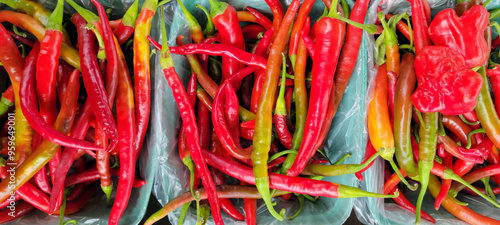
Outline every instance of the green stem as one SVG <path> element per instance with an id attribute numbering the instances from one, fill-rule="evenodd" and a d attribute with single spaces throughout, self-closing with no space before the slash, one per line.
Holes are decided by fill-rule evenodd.
<path id="1" fill-rule="evenodd" d="M 470 149 L 471 145 L 471 139 L 472 135 L 476 134 L 477 133 L 485 133 L 485 130 L 483 128 L 479 128 L 479 129 L 474 130 L 470 132 L 469 133 L 467 136 L 467 142 L 466 149 Z"/>
<path id="2" fill-rule="evenodd" d="M 289 220 L 291 220 L 297 217 L 301 212 L 303 208 L 305 197 L 304 199 L 304 195 L 299 194 L 297 195 L 296 195 L 299 201 L 299 208 L 294 215 L 293 215 L 289 217 L 286 218 Z"/>
<path id="3" fill-rule="evenodd" d="M 334 163 L 333 165 L 338 165 L 342 163 L 343 161 L 352 156 L 352 155 L 351 153 L 347 153 Z"/>
<path id="4" fill-rule="evenodd" d="M 284 99 L 286 84 L 286 57 L 284 53 L 282 53 L 282 63 L 281 80 L 281 84 L 278 97 L 277 99 L 275 111 L 275 114 L 278 115 L 282 116 L 287 114 L 286 108 L 285 97 Z"/>
<path id="5" fill-rule="evenodd" d="M 289 154 L 297 154 L 297 151 L 293 150 L 284 150 L 286 151 L 282 151 L 275 154 L 270 157 L 269 156 L 268 163 L 268 164 L 274 160 L 284 155 Z"/>
<path id="6" fill-rule="evenodd" d="M 463 115 L 464 114 L 460 114 L 459 116 L 462 121 L 467 124 L 471 126 L 478 125 L 481 123 L 478 121 L 474 122 L 474 123 L 467 120 Z"/>
<path id="7" fill-rule="evenodd" d="M 199 4 L 197 4 L 194 6 L 200 9 L 206 14 L 207 18 L 207 23 L 203 31 L 203 34 L 207 36 L 212 36 L 215 34 L 215 30 L 216 30 L 215 26 L 211 18 L 210 13 L 206 8 Z"/>
<path id="8" fill-rule="evenodd" d="M 191 203 L 192 202 L 188 202 L 184 204 L 182 208 L 180 217 L 179 218 L 178 225 L 182 225 L 184 223 L 185 217 Z"/>

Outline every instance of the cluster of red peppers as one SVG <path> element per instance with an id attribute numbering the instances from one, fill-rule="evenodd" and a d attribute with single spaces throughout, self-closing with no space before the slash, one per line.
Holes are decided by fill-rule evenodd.
<path id="1" fill-rule="evenodd" d="M 498 204 L 491 182 L 499 182 L 497 176 L 500 123 L 497 111 L 490 92 L 490 81 L 494 92 L 498 89 L 496 73 L 498 65 L 489 57 L 492 46 L 490 15 L 481 1 L 474 1 L 458 3 L 455 9 L 446 9 L 439 12 L 434 18 L 430 18 L 430 9 L 426 0 L 411 0 L 411 19 L 406 15 L 385 15 L 379 11 L 379 22 L 382 27 L 377 42 L 379 47 L 378 72 L 374 81 L 374 93 L 368 108 L 368 127 L 370 139 L 365 156 L 366 159 L 380 149 L 393 149 L 398 166 L 392 160 L 392 155 L 385 159 L 390 161 L 395 174 L 386 177 L 384 193 L 389 194 L 398 191 L 406 192 L 396 185 L 402 180 L 412 191 L 419 183 L 420 191 L 415 207 L 402 194 L 393 200 L 402 207 L 416 214 L 416 224 L 420 224 L 421 217 L 435 224 L 435 219 L 421 210 L 424 195 L 428 189 L 435 199 L 435 209 L 438 210 L 441 205 L 451 213 L 463 221 L 473 224 L 496 224 L 500 221 L 481 215 L 466 207 L 467 203 L 460 202 L 455 198 L 460 191 L 466 189 L 468 193 L 480 196 L 498 208 Z M 405 37 L 398 40 L 396 29 Z M 413 186 L 405 180 L 406 176 L 414 181 Z M 483 188 L 472 184 L 480 180 Z M 407 18 L 408 24 L 403 22 L 401 18 Z"/>
<path id="2" fill-rule="evenodd" d="M 54 12 L 49 12 L 39 3 L 26 0 L 2 0 L 0 2 L 19 12 L 7 10 L 0 11 L 0 21 L 6 25 L 0 25 L 0 62 L 10 78 L 10 87 L 4 92 L 0 101 L 1 139 L 1 154 L 8 158 L 1 158 L 0 175 L 0 208 L 15 204 L 15 216 L 8 210 L 0 211 L 0 224 L 17 219 L 35 209 L 60 216 L 60 224 L 64 224 L 64 214 L 73 214 L 83 208 L 100 187 L 107 197 L 106 203 L 112 207 L 108 223 L 117 225 L 128 204 L 132 188 L 140 188 L 145 182 L 136 176 L 136 161 L 141 150 L 149 120 L 150 104 L 149 43 L 147 39 L 152 19 L 158 3 L 154 0 L 145 1 L 139 13 L 139 1 L 134 2 L 121 19 L 110 21 L 103 6 L 96 0 L 91 1 L 99 11 L 97 15 L 70 0 L 66 0 L 77 12 L 70 19 L 74 26 L 63 27 L 63 16 L 64 0 L 58 0 Z M 133 81 L 124 53 L 133 42 L 134 58 Z M 116 187 L 116 197 L 112 203 L 112 188 Z M 67 29 L 72 29 L 76 38 L 69 37 Z M 118 185 L 113 185 L 113 180 L 118 181 Z M 111 178 L 118 175 L 118 179 Z"/>

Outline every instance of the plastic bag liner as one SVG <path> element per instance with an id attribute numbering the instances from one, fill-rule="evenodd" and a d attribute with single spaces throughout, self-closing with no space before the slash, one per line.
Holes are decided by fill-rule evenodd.
<path id="1" fill-rule="evenodd" d="M 156 176 L 153 192 L 162 206 L 180 194 L 188 190 L 189 172 L 187 168 L 179 159 L 177 145 L 177 135 L 181 122 L 177 106 L 159 65 L 160 59 L 156 54 L 153 75 L 154 73 L 154 92 L 152 112 L 152 132 L 156 147 L 162 150 L 159 154 L 159 165 Z M 356 66 L 342 102 L 335 117 L 324 148 L 329 158 L 335 161 L 347 153 L 351 153 L 352 157 L 348 158 L 344 163 L 360 163 L 364 154 L 367 138 L 365 122 L 367 83 L 367 71 L 372 70 L 374 62 L 367 53 L 367 47 L 371 35 L 365 32 L 363 38 Z M 353 199 L 334 199 L 321 197 L 314 203 L 309 201 L 305 202 L 301 215 L 292 220 L 284 220 L 288 224 L 310 224 L 314 223 L 335 224 L 342 224 L 350 215 L 353 204 Z M 181 34 L 190 39 L 190 32 L 183 14 L 176 1 L 166 4 L 165 10 L 169 44 L 175 47 L 175 38 Z M 261 0 L 226 0 L 238 10 L 242 10 L 246 5 L 257 9 L 271 18 L 272 13 L 266 3 Z M 184 84 L 188 83 L 191 70 L 185 56 L 173 55 L 176 69 Z M 209 8 L 208 0 L 195 0 L 193 1 L 183 1 L 186 7 L 200 22 L 203 27 L 206 22 L 206 17 L 201 10 L 194 7 L 197 3 Z M 280 224 L 267 210 L 263 202 L 259 199 L 257 224 Z M 277 204 L 276 209 L 286 208 L 288 216 L 294 215 L 299 206 L 298 201 L 286 201 L 276 198 Z M 325 180 L 352 186 L 357 184 L 355 176 L 351 174 L 337 177 L 325 177 Z M 322 15 L 325 5 L 317 0 L 310 14 L 313 21 Z M 186 216 L 185 224 L 196 224 L 196 208 L 191 207 Z M 172 224 L 177 224 L 181 211 L 181 207 L 169 214 L 169 219 Z M 223 220 L 229 224 L 246 224 L 246 222 L 234 220 L 222 211 Z M 244 213 L 243 201 L 239 199 L 232 199 L 240 212 Z M 157 29 L 153 37 L 159 39 L 160 26 L 155 19 Z M 291 0 L 281 2 L 286 6 L 290 4 Z M 351 8 L 354 2 L 348 0 Z M 211 217 L 208 223 L 213 224 Z M 371 7 L 374 11 L 377 7 Z"/>
<path id="2" fill-rule="evenodd" d="M 147 134 L 137 164 L 138 177 L 147 182 L 140 188 L 133 188 L 128 205 L 120 220 L 120 224 L 132 225 L 140 223 L 146 211 L 150 197 L 153 184 L 154 176 L 158 162 L 158 145 L 155 144 L 155 136 L 151 136 L 151 129 L 158 128 L 150 125 L 150 129 Z M 111 209 L 111 207 L 106 207 L 106 197 L 99 187 L 96 194 L 92 197 L 84 208 L 77 213 L 65 216 L 65 221 L 72 219 L 76 220 L 78 224 L 87 225 L 107 224 Z M 27 215 L 11 222 L 9 224 L 27 225 L 38 224 L 58 224 L 59 216 L 49 216 L 47 213 L 36 210 Z M 121 17 L 133 2 L 133 0 L 99 0 L 105 8 L 112 8 L 114 17 L 111 18 Z M 51 10 L 55 8 L 56 0 L 39 0 L 46 8 Z M 93 10 L 97 14 L 95 7 L 90 1 L 83 1 L 77 0 L 76 2 L 88 9 Z M 66 3 L 64 8 L 65 18 L 75 12 L 70 5 Z M 112 201 L 114 201 L 118 182 L 117 176 L 113 178 L 114 187 Z M 6 5 L 0 4 L 0 9 L 5 9 Z M 138 6 L 142 6 L 142 0 Z"/>
<path id="3" fill-rule="evenodd" d="M 364 224 L 415 224 L 415 215 L 395 203 L 385 203 L 384 199 L 368 198 L 360 198 L 354 200 L 354 207 L 357 218 Z M 378 158 L 372 167 L 364 173 L 364 181 L 360 182 L 360 188 L 373 192 L 381 193 L 384 185 L 384 166 L 386 165 L 385 160 Z M 442 206 L 438 212 L 434 208 L 434 199 L 431 194 L 427 192 L 424 199 L 422 210 L 433 216 L 436 220 L 436 224 L 467 224 L 446 211 Z M 494 208 L 494 206 L 477 196 L 463 195 L 459 195 L 457 200 L 468 203 L 468 207 L 481 214 L 496 219 L 500 219 L 500 210 Z M 389 12 L 395 14 L 404 12 L 411 13 L 410 3 L 404 0 L 397 0 L 384 2 L 381 7 L 385 13 Z M 438 0 L 427 0 L 432 9 L 432 16 L 435 16 L 441 10 L 454 7 L 456 1 Z M 419 190 L 415 191 L 406 190 L 399 194 L 404 194 L 412 204 L 416 204 Z M 487 8 L 488 10 L 496 8 L 500 8 L 500 2 L 492 1 Z M 368 16 L 370 20 L 375 20 L 377 14 L 374 12 Z M 370 47 L 368 54 L 374 54 L 376 49 Z M 422 219 L 422 224 L 432 224 L 429 221 Z M 375 75 L 377 71 L 372 71 L 370 77 Z"/>

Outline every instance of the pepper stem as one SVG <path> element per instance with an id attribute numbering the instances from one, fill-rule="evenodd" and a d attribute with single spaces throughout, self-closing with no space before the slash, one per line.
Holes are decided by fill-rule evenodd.
<path id="1" fill-rule="evenodd" d="M 215 26 L 211 18 L 210 13 L 206 8 L 199 4 L 197 4 L 194 6 L 200 9 L 206 14 L 207 18 L 207 23 L 203 31 L 203 34 L 207 36 L 213 36 L 215 33 Z"/>
<path id="2" fill-rule="evenodd" d="M 301 212 L 302 211 L 305 199 L 304 195 L 300 194 L 296 194 L 297 197 L 299 201 L 299 208 L 294 215 L 293 215 L 289 217 L 286 218 L 289 220 L 291 220 L 297 217 Z"/>
<path id="3" fill-rule="evenodd" d="M 399 196 L 399 191 L 396 191 L 393 195 L 389 195 L 376 193 L 370 192 L 354 187 L 339 184 L 338 189 L 337 187 L 338 193 L 338 198 L 351 198 L 366 197 L 387 198 L 395 198 Z"/>
<path id="4" fill-rule="evenodd" d="M 181 214 L 179 218 L 178 225 L 182 225 L 184 222 L 187 211 L 188 210 L 191 203 L 192 202 L 188 202 L 184 204 L 181 211 Z"/>
<path id="5" fill-rule="evenodd" d="M 477 133 L 485 133 L 485 130 L 483 128 L 479 128 L 479 129 L 474 130 L 470 132 L 469 133 L 467 136 L 467 144 L 466 149 L 470 149 L 471 145 L 471 139 L 472 135 L 476 134 Z"/>
<path id="6" fill-rule="evenodd" d="M 418 163 L 419 171 L 419 176 L 421 179 L 421 188 L 418 196 L 416 208 L 416 223 L 414 224 L 420 224 L 421 222 L 421 209 L 423 201 L 424 196 L 427 190 L 428 185 L 430 176 L 430 172 L 432 168 L 433 164 L 431 162 L 430 164 L 423 161 L 419 161 Z"/>
<path id="7" fill-rule="evenodd" d="M 213 19 L 219 15 L 223 14 L 228 6 L 228 4 L 224 2 L 220 2 L 216 0 L 209 0 L 210 8 L 210 14 Z"/>
<path id="8" fill-rule="evenodd" d="M 261 196 L 265 203 L 269 212 L 277 219 L 280 221 L 284 221 L 285 208 L 281 209 L 280 213 L 278 214 L 273 207 L 273 204 L 271 200 L 271 195 L 269 189 L 269 179 L 270 178 L 266 177 L 255 178 L 256 182 L 256 185 L 257 189 L 261 195 Z"/>
<path id="9" fill-rule="evenodd" d="M 352 156 L 352 155 L 351 153 L 347 153 L 334 163 L 332 164 L 334 165 L 338 165 L 340 164 L 348 158 Z"/>
<path id="10" fill-rule="evenodd" d="M 385 160 L 389 161 L 390 164 L 392 168 L 401 180 L 409 189 L 413 191 L 417 190 L 418 186 L 418 185 L 416 182 L 414 185 L 410 185 L 406 179 L 405 178 L 401 173 L 399 169 L 392 158 L 392 156 L 389 160 L 387 159 Z"/>
<path id="11" fill-rule="evenodd" d="M 447 168 L 446 168 L 444 172 L 443 178 L 446 179 L 451 179 L 460 183 L 470 189 L 483 198 L 494 205 L 496 207 L 500 207 L 500 205 L 498 202 L 494 201 L 490 198 L 475 188 L 475 187 L 468 183 L 459 176 L 452 171 L 451 169 Z M 457 195 L 456 191 L 451 194 L 454 194 L 455 196 L 452 197 L 456 197 L 456 193 Z"/>
<path id="12" fill-rule="evenodd" d="M 103 186 L 101 183 L 101 187 L 106 196 L 106 205 L 109 206 L 111 201 L 111 196 L 113 188 L 113 184 L 112 184 L 108 186 Z"/>
<path id="13" fill-rule="evenodd" d="M 385 19 L 385 16 L 383 12 L 381 10 L 377 15 L 384 29 L 383 31 L 385 38 L 385 46 L 388 47 L 392 47 L 398 45 L 397 37 L 395 33 L 388 25 Z"/>
<path id="14" fill-rule="evenodd" d="M 122 18 L 122 21 L 123 25 L 135 28 L 135 24 L 138 17 L 139 0 L 135 0 L 133 4 L 131 5 Z"/>
<path id="15" fill-rule="evenodd" d="M 174 65 L 173 60 L 170 52 L 167 40 L 166 27 L 165 28 L 164 13 L 164 7 L 163 4 L 160 8 L 161 14 L 160 13 L 161 33 L 162 42 L 161 55 L 161 59 L 160 63 L 162 68 L 164 69 L 168 69 L 175 66 Z"/>
<path id="16" fill-rule="evenodd" d="M 50 16 L 49 15 L 48 21 L 46 27 L 47 30 L 62 31 L 62 22 L 63 16 L 64 0 L 58 0 L 57 3 L 56 7 Z"/>

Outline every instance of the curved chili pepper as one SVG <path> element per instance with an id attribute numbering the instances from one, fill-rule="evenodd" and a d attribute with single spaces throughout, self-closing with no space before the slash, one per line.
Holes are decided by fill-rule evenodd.
<path id="1" fill-rule="evenodd" d="M 216 0 L 209 0 L 211 8 L 211 17 L 220 35 L 221 43 L 230 46 L 232 46 L 241 50 L 245 50 L 245 42 L 242 31 L 237 18 L 237 12 L 234 7 L 224 2 L 219 2 Z M 233 74 L 242 69 L 244 65 L 234 59 L 230 57 L 222 57 L 222 82 L 229 78 Z M 239 90 L 240 84 L 235 84 L 235 90 Z"/>
<path id="2" fill-rule="evenodd" d="M 477 117 L 490 140 L 494 143 L 496 147 L 500 146 L 500 121 L 494 107 L 493 101 L 492 101 L 489 89 L 488 80 L 486 76 L 486 72 L 484 67 L 481 67 L 478 71 L 480 75 L 481 75 L 483 79 L 483 83 L 481 91 L 477 99 L 477 103 L 475 109 Z"/>
<path id="3" fill-rule="evenodd" d="M 250 107 L 250 111 L 255 113 L 257 110 L 260 97 L 265 76 L 265 69 L 259 69 L 255 74 L 255 80 L 251 98 Z M 272 28 L 267 31 L 266 32 L 263 37 L 260 41 L 255 50 L 255 55 L 261 56 L 262 57 L 266 57 L 268 47 L 269 47 L 271 40 L 271 38 L 274 33 L 274 28 Z"/>
<path id="4" fill-rule="evenodd" d="M 259 35 L 266 32 L 267 31 L 263 26 L 256 24 L 250 24 L 242 27 L 241 28 L 244 39 L 249 40 L 255 40 L 259 39 Z"/>
<path id="5" fill-rule="evenodd" d="M 35 207 L 28 203 L 29 202 L 17 202 L 15 206 L 15 210 L 11 211 L 10 209 L 6 210 L 0 211 L 0 223 L 6 223 L 20 218 L 29 213 L 35 209 Z"/>
<path id="6" fill-rule="evenodd" d="M 261 25 L 267 30 L 272 29 L 273 27 L 273 21 L 272 23 L 269 19 L 259 12 L 251 7 L 248 6 L 244 8 L 246 10 L 256 18 L 256 23 L 260 24 Z"/>
<path id="7" fill-rule="evenodd" d="M 15 122 L 14 128 L 16 132 L 14 134 L 15 153 L 14 157 L 9 157 L 9 161 L 20 164 L 32 153 L 32 146 L 33 130 L 25 117 L 25 112 L 23 112 L 21 102 L 19 97 L 20 91 L 20 84 L 23 73 L 25 62 L 17 46 L 2 24 L 0 27 L 0 61 L 8 74 L 13 88 L 15 103 Z"/>
<path id="8" fill-rule="evenodd" d="M 225 99 L 226 100 L 225 105 L 225 109 L 224 111 L 228 128 L 232 137 L 237 145 L 239 146 L 241 145 L 239 137 L 240 137 L 239 132 L 239 126 L 238 111 L 239 101 L 233 86 L 235 84 L 234 79 L 231 79 L 231 85 L 227 85 L 225 89 L 226 94 Z M 244 74 L 251 74 L 256 68 L 250 72 Z M 239 75 L 237 74 L 233 74 L 232 76 Z M 221 91 L 225 91 L 222 88 Z"/>
<path id="9" fill-rule="evenodd" d="M 488 59 L 489 55 L 489 49 L 486 41 L 484 38 L 483 33 L 488 24 L 488 16 L 489 14 L 483 6 L 477 5 L 464 12 L 462 16 L 458 17 L 454 9 L 446 9 L 439 12 L 432 21 L 429 26 L 428 33 L 433 43 L 438 46 L 446 46 L 453 49 L 464 56 L 467 67 L 472 68 L 483 65 Z"/>
<path id="10" fill-rule="evenodd" d="M 374 160 L 383 152 L 379 151 L 368 159 L 361 164 L 350 164 L 332 165 L 310 164 L 305 167 L 301 174 L 306 175 L 332 176 L 336 176 L 354 173 L 356 173 L 370 166 L 374 161 Z"/>
<path id="11" fill-rule="evenodd" d="M 289 46 L 288 55 L 292 64 L 293 69 L 295 70 L 298 50 L 300 37 L 300 33 L 304 28 L 304 26 L 310 26 L 309 22 L 308 15 L 315 1 L 313 0 L 307 0 L 302 3 L 298 13 L 297 18 L 294 23 L 292 29 L 289 42 Z"/>
<path id="12" fill-rule="evenodd" d="M 385 38 L 386 56 L 386 63 L 387 71 L 391 71 L 394 72 L 398 77 L 399 72 L 400 62 L 399 45 L 396 34 L 393 30 L 389 28 L 385 20 L 385 18 L 383 12 L 379 12 L 378 14 L 378 18 L 381 22 L 384 29 L 383 33 Z"/>
<path id="13" fill-rule="evenodd" d="M 39 41 L 42 40 L 45 32 L 45 30 L 43 26 L 33 18 L 31 16 L 21 13 L 14 12 L 9 10 L 0 11 L 0 22 L 4 22 L 7 21 L 11 23 L 24 29 L 35 36 Z M 61 58 L 67 62 L 76 69 L 80 69 L 80 59 L 77 51 L 67 43 L 63 42 L 61 45 Z"/>
<path id="14" fill-rule="evenodd" d="M 449 188 L 450 190 L 452 180 L 448 179 L 442 179 L 442 183 L 441 188 L 439 194 L 436 198 L 434 206 L 436 210 L 439 210 L 439 208 L 441 204 L 444 199 L 448 194 Z M 442 163 L 445 167 L 452 168 L 453 168 L 453 157 L 451 154 L 444 152 L 444 158 L 442 155 Z"/>
<path id="15" fill-rule="evenodd" d="M 328 102 L 334 103 L 334 95 L 329 93 L 334 92 L 334 85 L 333 80 L 341 48 L 345 35 L 345 23 L 337 19 L 330 17 L 324 17 L 317 22 L 316 37 L 315 56 L 312 71 L 313 77 L 307 118 L 304 132 L 304 136 L 298 153 L 293 165 L 286 173 L 290 176 L 297 176 L 303 169 L 308 161 L 313 155 L 316 149 L 318 143 L 322 144 L 321 135 L 322 131 L 327 115 L 328 107 L 324 107 L 331 104 Z M 337 10 L 331 10 L 329 16 L 336 16 Z"/>
<path id="16" fill-rule="evenodd" d="M 119 25 L 115 28 L 111 28 L 113 29 L 113 33 L 115 36 L 117 40 L 120 45 L 124 44 L 130 37 L 133 33 L 134 31 L 135 25 L 138 15 L 139 2 L 138 0 L 134 0 L 132 4 L 127 10 L 123 16 L 119 21 Z"/>
<path id="17" fill-rule="evenodd" d="M 413 33 L 414 32 L 410 30 L 408 25 L 401 20 L 399 20 L 396 24 L 396 28 L 405 36 L 407 40 L 411 41 L 412 39 Z M 386 19 L 388 20 L 394 15 L 389 14 L 386 14 Z"/>
<path id="18" fill-rule="evenodd" d="M 189 102 L 187 95 L 179 78 L 175 70 L 173 61 L 170 54 L 169 48 L 167 44 L 167 38 L 165 26 L 163 19 L 163 7 L 161 10 L 161 30 L 163 39 L 162 40 L 163 44 L 161 54 L 162 54 L 161 63 L 165 76 L 169 84 L 173 91 L 174 97 L 181 112 L 181 116 L 183 121 L 186 132 L 191 135 L 186 135 L 191 155 L 202 180 L 204 187 L 208 189 L 209 200 L 213 217 L 216 224 L 221 224 L 223 223 L 220 212 L 220 204 L 214 184 L 204 160 L 199 142 L 199 135 L 193 109 Z"/>
<path id="19" fill-rule="evenodd" d="M 500 165 L 490 165 L 470 172 L 467 174 L 463 176 L 463 180 L 468 183 L 473 183 L 485 177 L 488 177 L 500 174 Z M 458 183 L 454 184 L 450 190 L 450 192 L 451 196 L 455 197 L 458 193 L 459 192 L 466 187 L 465 185 Z"/>
<path id="20" fill-rule="evenodd" d="M 494 99 L 495 101 L 495 107 L 497 114 L 500 112 L 500 98 L 496 96 L 500 96 L 500 65 L 494 65 L 494 68 L 492 69 L 488 69 L 486 70 L 486 74 L 490 79 L 492 90 L 495 97 Z"/>
<path id="21" fill-rule="evenodd" d="M 376 149 L 372 145 L 370 140 L 369 139 L 366 148 L 364 157 L 362 161 L 362 163 L 364 163 L 370 159 L 371 157 L 372 156 L 377 153 Z M 361 182 L 364 179 L 362 173 L 369 169 L 373 164 L 374 162 L 373 160 L 369 165 L 359 171 L 355 173 L 355 175 Z"/>
<path id="22" fill-rule="evenodd" d="M 396 92 L 394 100 L 394 124 L 393 126 L 394 130 L 395 152 L 396 159 L 400 167 L 412 178 L 417 177 L 418 175 L 418 169 L 413 157 L 411 141 L 411 136 L 412 106 L 411 95 L 415 89 L 416 80 L 414 63 L 415 57 L 412 53 L 407 53 L 403 55 L 400 72 L 396 86 Z"/>
<path id="23" fill-rule="evenodd" d="M 383 151 L 380 156 L 389 162 L 394 170 L 400 175 L 397 167 L 395 164 L 393 159 L 395 151 L 394 144 L 394 138 L 391 126 L 387 102 L 387 79 L 386 64 L 384 64 L 379 66 L 378 72 L 375 79 L 374 96 L 368 107 L 368 132 L 374 148 L 378 151 Z M 401 174 L 400 179 L 411 189 L 416 189 L 416 186 L 410 186 Z"/>
<path id="24" fill-rule="evenodd" d="M 269 188 L 269 180 L 267 166 L 268 155 L 272 140 L 272 110 L 276 91 L 280 73 L 281 55 L 285 48 L 288 37 L 291 24 L 299 7 L 300 1 L 294 0 L 291 3 L 282 22 L 273 42 L 268 59 L 264 81 L 256 115 L 256 125 L 253 142 L 252 160 L 256 186 L 264 201 L 270 213 L 281 222 L 284 218 L 284 209 L 278 214 L 274 209 L 271 202 L 271 198 Z M 278 24 L 280 17 L 275 15 L 274 20 L 274 25 Z M 273 11 L 278 10 L 278 7 L 270 7 Z M 265 0 L 269 4 L 271 1 Z M 274 26 L 276 31 L 276 26 Z"/>
<path id="25" fill-rule="evenodd" d="M 256 16 L 251 13 L 248 11 L 237 11 L 237 15 L 239 22 L 245 22 L 260 23 L 256 17 Z M 210 17 L 210 14 L 207 9 L 208 17 Z"/>
<path id="26" fill-rule="evenodd" d="M 238 198 L 257 199 L 261 198 L 256 188 L 251 186 L 229 185 L 224 185 L 216 187 L 220 198 Z M 187 203 L 195 200 L 195 199 L 190 192 L 185 192 L 168 202 L 163 208 L 156 212 L 152 215 L 146 220 L 145 225 L 150 225 L 158 221 L 179 207 Z M 195 190 L 199 195 L 200 199 L 207 199 L 210 193 L 204 188 L 200 188 Z M 277 196 L 285 194 L 287 192 L 281 191 L 277 191 L 273 196 Z"/>
<path id="27" fill-rule="evenodd" d="M 420 51 L 423 47 L 431 45 L 431 40 L 429 36 L 428 30 L 429 24 L 426 20 L 426 15 L 425 13 L 423 0 L 412 0 L 411 3 L 412 21 L 414 28 L 414 37 L 415 53 L 418 55 Z"/>
<path id="28" fill-rule="evenodd" d="M 228 88 L 230 88 L 231 82 L 235 80 L 240 80 L 247 75 L 253 72 L 258 68 L 254 67 L 246 67 L 235 74 L 226 82 L 218 89 L 220 89 L 214 99 L 214 106 L 212 110 L 212 121 L 216 132 L 221 142 L 224 147 L 233 157 L 244 160 L 245 159 L 250 159 L 252 152 L 252 148 L 242 149 L 238 139 L 239 135 L 236 136 L 233 134 L 235 129 L 239 131 L 240 128 L 232 126 L 233 133 L 231 132 L 229 124 L 225 115 L 226 113 L 224 109 L 224 100 L 226 100 L 226 112 L 228 104 L 227 102 Z"/>
<path id="29" fill-rule="evenodd" d="M 403 195 L 399 195 L 398 197 L 394 198 L 394 201 L 399 205 L 405 209 L 415 214 L 416 212 L 416 207 Z M 436 222 L 435 219 L 424 211 L 421 211 L 422 218 L 429 221 L 429 222 L 434 223 Z M 400 190 L 396 187 L 392 192 L 392 194 L 399 191 Z"/>
<path id="30" fill-rule="evenodd" d="M 285 92 L 286 70 L 286 58 L 283 54 L 282 72 L 281 70 L 282 75 L 281 80 L 281 86 L 279 92 L 278 98 L 276 102 L 276 106 L 273 117 L 273 123 L 276 128 L 278 137 L 280 141 L 287 149 L 291 149 L 292 143 L 292 136 L 289 131 L 286 122 L 286 115 L 287 115 L 285 99 L 284 98 Z"/>
<path id="31" fill-rule="evenodd" d="M 433 166 L 434 162 L 435 155 L 435 151 L 437 143 L 438 136 L 440 137 L 442 136 L 437 134 L 438 130 L 438 120 L 439 118 L 438 113 L 426 113 L 422 115 L 424 124 L 421 124 L 419 130 L 419 135 L 420 139 L 419 146 L 419 160 L 418 162 L 419 176 L 421 187 L 417 201 L 416 209 L 417 209 L 416 223 L 420 223 L 420 212 L 422 203 L 429 181 L 429 176 Z M 412 0 L 415 2 L 420 0 Z"/>
<path id="32" fill-rule="evenodd" d="M 473 129 L 459 118 L 458 116 L 453 116 L 443 115 L 442 119 L 441 120 L 445 128 L 446 128 L 459 138 L 461 143 L 467 143 L 467 136 Z M 472 137 L 471 142 L 474 147 L 476 144 L 476 139 Z"/>
<path id="33" fill-rule="evenodd" d="M 10 192 L 14 191 L 24 184 L 42 167 L 46 165 L 57 152 L 60 146 L 46 139 L 45 138 L 35 151 L 16 169 L 15 180 L 15 184 L 9 183 L 9 180 L 3 180 L 0 184 L 0 202 L 7 198 Z M 79 89 L 79 80 L 76 72 L 72 77 L 72 86 L 68 90 L 61 104 L 61 109 L 54 125 L 54 129 L 62 133 L 67 133 L 71 127 L 75 116 L 76 107 Z M 25 94 L 34 98 L 34 84 L 35 68 L 38 51 L 35 46 L 35 51 L 32 50 L 26 61 L 26 64 L 21 85 L 21 98 L 27 97 L 23 94 Z"/>
<path id="34" fill-rule="evenodd" d="M 264 69 L 268 66 L 267 65 L 266 60 L 262 57 L 255 55 L 234 47 L 221 44 L 189 44 L 184 46 L 174 47 L 170 47 L 171 53 L 176 54 L 186 55 L 191 54 L 204 54 L 216 56 L 227 56 L 233 58 L 238 61 L 242 63 L 246 64 L 250 66 L 257 66 Z M 149 39 L 152 45 L 157 49 L 161 49 L 161 45 L 159 45 L 155 40 Z"/>
<path id="35" fill-rule="evenodd" d="M 284 10 L 279 0 L 265 0 L 265 1 L 271 10 L 273 15 L 273 27 L 275 31 L 278 31 L 281 27 L 282 23 L 286 20 L 284 17 Z M 278 32 L 277 32 L 272 35 L 271 41 L 274 42 L 278 35 Z"/>
<path id="36" fill-rule="evenodd" d="M 335 74 L 334 80 L 335 84 L 335 109 L 337 109 L 341 101 L 346 88 L 353 73 L 362 39 L 363 30 L 354 26 L 349 24 L 346 29 L 346 39 L 339 59 L 339 63 L 338 68 Z M 368 8 L 369 2 L 368 0 L 359 0 L 361 1 L 356 1 L 352 9 L 349 19 L 355 22 L 364 23 L 364 22 Z"/>
<path id="37" fill-rule="evenodd" d="M 307 35 L 303 32 L 301 32 L 301 39 L 303 40 L 306 47 L 308 51 L 308 53 L 312 56 L 310 57 L 314 59 L 315 52 L 315 48 L 314 41 Z M 316 23 L 315 24 L 316 26 Z"/>
<path id="38" fill-rule="evenodd" d="M 196 95 L 197 95 L 199 102 L 199 103 L 203 104 L 211 113 L 212 109 L 213 101 L 210 95 L 201 87 L 202 88 L 198 88 Z"/>
<path id="39" fill-rule="evenodd" d="M 93 0 L 92 2 L 96 7 L 98 11 L 101 22 L 102 30 L 102 36 L 103 38 L 107 61 L 105 85 L 109 103 L 112 108 L 115 97 L 118 81 L 118 75 L 119 71 L 118 64 L 118 55 L 114 39 L 113 32 L 110 27 L 106 13 L 103 6 L 97 1 Z M 96 152 L 96 160 L 97 168 L 101 176 L 101 186 L 107 197 L 107 204 L 109 204 L 113 187 L 113 183 L 111 179 L 110 172 L 109 153 L 102 151 Z M 103 147 L 107 146 L 108 141 L 106 136 L 103 132 L 103 124 L 99 123 L 96 130 L 96 136 L 99 134 L 102 138 L 101 142 Z M 99 141 L 96 139 L 96 143 Z"/>
<path id="40" fill-rule="evenodd" d="M 1 99 L 0 100 L 0 116 L 4 115 L 9 109 L 10 107 L 14 105 L 15 102 L 13 86 L 11 85 L 2 95 Z"/>

